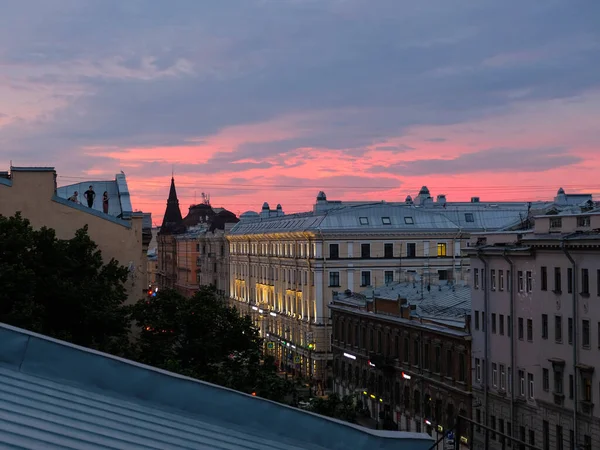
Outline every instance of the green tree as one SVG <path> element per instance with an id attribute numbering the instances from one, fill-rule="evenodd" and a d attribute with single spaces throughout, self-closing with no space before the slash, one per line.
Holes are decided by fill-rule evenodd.
<path id="1" fill-rule="evenodd" d="M 28 220 L 18 213 L 11 217 L 0 216 L 0 317 L 0 321 L 84 346 L 112 352 L 124 347 L 129 330 L 128 309 L 123 305 L 127 297 L 124 285 L 129 271 L 113 259 L 104 265 L 101 253 L 88 235 L 87 227 L 77 230 L 73 238 L 66 240 L 57 239 L 55 231 L 46 227 L 35 231 Z"/>
<path id="2" fill-rule="evenodd" d="M 282 402 L 293 393 L 293 384 L 278 376 L 273 358 L 262 359 L 262 342 L 249 317 L 240 315 L 238 311 L 225 305 L 212 287 L 202 287 L 192 298 L 187 298 L 171 290 L 159 291 L 156 297 L 140 300 L 133 308 L 132 316 L 140 330 L 137 342 L 138 358 L 141 362 L 242 391 Z"/>
<path id="3" fill-rule="evenodd" d="M 348 395 L 341 397 L 338 394 L 334 393 L 325 398 L 318 397 L 313 399 L 310 408 L 315 413 L 339 419 L 353 423 L 356 421 L 356 409 L 353 396 Z"/>

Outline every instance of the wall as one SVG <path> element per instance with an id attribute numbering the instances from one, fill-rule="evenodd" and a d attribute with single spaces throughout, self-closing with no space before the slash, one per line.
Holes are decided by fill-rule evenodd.
<path id="1" fill-rule="evenodd" d="M 20 210 L 24 218 L 28 218 L 35 229 L 44 226 L 55 229 L 58 238 L 68 239 L 73 237 L 76 230 L 88 224 L 89 234 L 101 251 L 105 263 L 114 257 L 121 264 L 132 268 L 131 276 L 126 285 L 129 295 L 129 302 L 134 302 L 140 299 L 147 287 L 147 264 L 142 242 L 142 216 L 136 216 L 126 221 L 113 218 L 85 207 L 54 196 L 55 188 L 55 172 L 51 170 L 28 171 L 13 169 L 12 176 L 12 184 L 0 183 L 0 215 L 11 216 Z"/>

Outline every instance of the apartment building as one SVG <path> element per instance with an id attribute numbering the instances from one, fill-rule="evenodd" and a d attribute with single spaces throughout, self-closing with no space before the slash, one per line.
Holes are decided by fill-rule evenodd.
<path id="1" fill-rule="evenodd" d="M 503 448 L 503 439 L 497 432 L 513 436 L 526 443 L 542 449 L 600 449 L 600 412 L 594 405 L 600 403 L 600 379 L 596 369 L 600 364 L 600 211 L 593 210 L 588 198 L 579 207 L 536 217 L 533 229 L 506 233 L 490 233 L 473 236 L 471 246 L 465 250 L 470 257 L 473 273 L 472 300 L 474 416 L 477 422 L 488 425 L 494 431 L 486 433 L 480 427 L 474 437 L 475 449 Z"/>
<path id="2" fill-rule="evenodd" d="M 334 291 L 346 290 L 357 292 L 373 287 L 410 280 L 417 273 L 425 286 L 450 281 L 465 284 L 469 276 L 469 260 L 460 253 L 472 232 L 499 229 L 517 224 L 527 217 L 531 205 L 526 203 L 493 204 L 480 202 L 477 197 L 466 203 L 450 203 L 441 195 L 434 202 L 427 188 L 423 187 L 414 201 L 409 195 L 404 202 L 352 202 L 330 201 L 321 191 L 311 212 L 285 215 L 280 205 L 272 209 L 265 203 L 260 213 L 248 212 L 241 215 L 241 220 L 227 237 L 230 245 L 230 287 L 232 300 L 242 313 L 251 314 L 267 341 L 267 350 L 273 353 L 282 368 L 314 379 L 322 387 L 331 385 L 328 374 L 331 363 L 331 324 L 328 304 Z"/>
<path id="3" fill-rule="evenodd" d="M 93 180 L 60 187 L 57 186 L 57 173 L 53 167 L 11 167 L 9 172 L 0 172 L 0 215 L 11 216 L 19 211 L 36 228 L 47 227 L 55 229 L 58 239 L 71 239 L 77 230 L 87 225 L 89 235 L 101 251 L 105 263 L 113 258 L 129 269 L 129 277 L 125 284 L 128 294 L 128 302 L 133 303 L 140 299 L 147 290 L 147 273 L 146 256 L 151 237 L 151 221 L 148 214 L 133 211 L 125 174 L 117 174 L 114 180 Z M 73 194 L 84 187 L 87 191 L 91 187 L 96 193 L 95 197 L 90 194 L 90 204 Z M 103 192 L 107 192 L 109 205 L 102 205 Z"/>
<path id="4" fill-rule="evenodd" d="M 372 417 L 377 419 L 384 428 L 405 431 L 426 432 L 438 440 L 444 432 L 455 425 L 457 415 L 471 417 L 471 390 L 470 287 L 449 282 L 423 287 L 418 276 L 414 280 L 365 291 L 359 294 L 347 292 L 335 293 L 329 307 L 332 313 L 334 391 L 342 395 L 356 395 L 358 404 L 368 409 Z M 470 424 L 463 422 L 457 437 L 466 446 L 470 441 Z"/>

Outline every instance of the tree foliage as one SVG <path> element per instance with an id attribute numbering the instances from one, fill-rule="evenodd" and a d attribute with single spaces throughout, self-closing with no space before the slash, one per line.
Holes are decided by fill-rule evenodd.
<path id="1" fill-rule="evenodd" d="M 341 398 L 338 394 L 334 393 L 325 398 L 318 397 L 312 400 L 310 409 L 315 413 L 339 419 L 353 423 L 356 421 L 356 408 L 353 397 L 348 395 Z"/>
<path id="2" fill-rule="evenodd" d="M 0 308 L 0 321 L 84 346 L 114 352 L 117 347 L 122 346 L 129 330 L 127 308 L 123 306 L 127 296 L 124 285 L 128 274 L 127 268 L 121 266 L 113 259 L 104 265 L 101 253 L 88 235 L 87 227 L 77 230 L 73 238 L 66 240 L 57 239 L 54 229 L 44 228 L 35 231 L 28 220 L 18 213 L 11 217 L 0 216 Z"/>
<path id="3" fill-rule="evenodd" d="M 249 317 L 240 315 L 238 311 L 225 305 L 212 287 L 202 287 L 193 297 L 188 299 L 172 290 L 158 291 L 158 296 L 140 300 L 133 308 L 133 318 L 140 329 L 137 345 L 140 362 L 178 372 L 193 377 L 270 399 L 281 401 L 293 393 L 293 384 L 278 376 L 273 358 L 262 359 L 262 342 Z"/>

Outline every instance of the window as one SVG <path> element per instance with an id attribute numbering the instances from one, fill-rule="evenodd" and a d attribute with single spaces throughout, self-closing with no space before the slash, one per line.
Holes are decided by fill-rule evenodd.
<path id="1" fill-rule="evenodd" d="M 491 290 L 496 290 L 496 271 L 493 269 L 491 269 L 490 272 L 491 286 Z"/>
<path id="2" fill-rule="evenodd" d="M 403 362 L 408 363 L 409 361 L 409 339 L 405 337 L 404 339 L 403 358 Z"/>
<path id="3" fill-rule="evenodd" d="M 359 217 L 360 226 L 361 225 L 368 225 L 369 223 L 369 221 L 367 217 Z"/>
<path id="4" fill-rule="evenodd" d="M 339 244 L 330 244 L 329 247 L 329 255 L 330 259 L 339 259 Z"/>
<path id="5" fill-rule="evenodd" d="M 425 370 L 429 370 L 430 366 L 429 362 L 430 358 L 430 346 L 427 342 L 424 345 L 423 363 L 423 367 Z"/>
<path id="6" fill-rule="evenodd" d="M 371 272 L 369 271 L 362 271 L 361 274 L 361 287 L 371 286 Z"/>
<path id="7" fill-rule="evenodd" d="M 555 341 L 558 343 L 562 343 L 563 338 L 562 337 L 562 317 L 560 316 L 555 316 Z"/>
<path id="8" fill-rule="evenodd" d="M 525 396 L 525 373 L 523 370 L 519 370 L 518 372 L 519 380 L 519 392 L 520 396 Z"/>
<path id="9" fill-rule="evenodd" d="M 388 259 L 394 258 L 393 257 L 393 243 L 385 243 L 384 246 L 384 257 Z"/>
<path id="10" fill-rule="evenodd" d="M 495 334 L 496 334 L 496 314 L 494 313 L 491 314 L 492 326 L 492 333 Z"/>
<path id="11" fill-rule="evenodd" d="M 481 361 L 479 358 L 475 358 L 476 379 L 476 381 L 481 382 Z"/>
<path id="12" fill-rule="evenodd" d="M 581 285 L 582 285 L 581 289 L 581 293 L 584 294 L 589 295 L 589 273 L 588 269 L 581 269 Z"/>
<path id="13" fill-rule="evenodd" d="M 569 375 L 569 398 L 572 399 L 573 399 L 574 393 L 574 379 L 573 375 Z"/>
<path id="14" fill-rule="evenodd" d="M 435 348 L 435 356 L 434 365 L 435 363 L 434 372 L 437 373 L 441 373 L 441 347 L 437 346 Z"/>
<path id="15" fill-rule="evenodd" d="M 545 420 L 543 422 L 543 449 L 546 450 L 550 450 L 549 426 L 549 422 Z"/>
<path id="16" fill-rule="evenodd" d="M 364 244 L 361 244 L 361 258 L 366 259 L 370 258 L 371 256 L 371 249 L 370 244 L 366 243 L 362 243 Z"/>
<path id="17" fill-rule="evenodd" d="M 554 370 L 554 392 L 558 394 L 562 394 L 563 392 L 563 374 L 562 370 Z"/>
<path id="18" fill-rule="evenodd" d="M 558 217 L 559 218 L 551 218 L 550 221 L 550 229 L 562 228 L 562 218 Z"/>
<path id="19" fill-rule="evenodd" d="M 384 274 L 384 282 L 385 284 L 389 284 L 393 283 L 394 279 L 394 272 L 392 271 L 385 271 Z"/>
<path id="20" fill-rule="evenodd" d="M 523 292 L 524 286 L 523 272 L 522 271 L 518 271 L 518 292 Z"/>
<path id="21" fill-rule="evenodd" d="M 533 338 L 533 330 L 532 319 L 527 319 L 527 340 L 530 342 L 532 342 Z"/>
<path id="22" fill-rule="evenodd" d="M 498 273 L 498 287 L 500 291 L 503 291 L 504 289 L 504 272 L 503 270 L 499 270 Z"/>
<path id="23" fill-rule="evenodd" d="M 597 269 L 596 276 L 597 292 L 597 296 L 600 296 L 600 269 Z"/>
<path id="24" fill-rule="evenodd" d="M 443 257 L 447 256 L 447 244 L 445 243 L 438 243 L 437 246 L 437 256 L 439 257 Z"/>
<path id="25" fill-rule="evenodd" d="M 533 399 L 534 397 L 534 375 L 530 373 L 529 372 L 527 376 L 528 378 L 528 395 L 530 399 Z"/>
<path id="26" fill-rule="evenodd" d="M 465 221 L 469 223 L 473 223 L 474 221 L 474 217 L 473 213 L 465 213 Z"/>
<path id="27" fill-rule="evenodd" d="M 339 272 L 330 272 L 329 275 L 329 286 L 332 287 L 339 287 L 340 285 L 340 279 Z"/>
<path id="28" fill-rule="evenodd" d="M 526 274 L 526 291 L 528 292 L 532 292 L 532 273 L 531 271 L 527 271 Z"/>
<path id="29" fill-rule="evenodd" d="M 475 289 L 478 289 L 479 287 L 479 270 L 476 268 L 475 267 L 473 274 L 473 284 Z"/>
<path id="30" fill-rule="evenodd" d="M 547 368 L 543 368 L 543 390 L 547 392 L 548 390 L 549 392 L 549 371 Z"/>
<path id="31" fill-rule="evenodd" d="M 507 318 L 507 336 L 510 338 L 513 331 L 512 329 L 513 325 L 512 324 L 512 320 L 510 315 L 508 315 Z"/>
<path id="32" fill-rule="evenodd" d="M 418 340 L 414 340 L 413 343 L 413 365 L 418 366 L 420 365 L 420 344 Z"/>
<path id="33" fill-rule="evenodd" d="M 474 313 L 474 322 L 475 330 L 479 330 L 480 327 L 479 322 L 479 311 L 475 310 Z"/>
<path id="34" fill-rule="evenodd" d="M 542 268 L 541 266 L 541 290 L 543 291 L 547 291 L 548 278 L 547 277 L 547 267 L 543 266 Z"/>
<path id="35" fill-rule="evenodd" d="M 446 376 L 449 377 L 454 377 L 453 370 L 453 351 L 449 349 L 446 352 Z"/>
<path id="36" fill-rule="evenodd" d="M 497 387 L 497 365 L 496 363 L 492 363 L 492 385 L 495 387 Z"/>
<path id="37" fill-rule="evenodd" d="M 504 335 L 504 316 L 505 315 L 501 314 L 499 316 L 499 333 L 500 335 Z"/>
<path id="38" fill-rule="evenodd" d="M 507 270 L 506 273 L 506 282 L 507 290 L 510 291 L 512 290 L 512 281 L 511 274 L 510 270 Z"/>
<path id="39" fill-rule="evenodd" d="M 546 314 L 542 314 L 542 339 L 548 339 L 548 315 Z"/>
<path id="40" fill-rule="evenodd" d="M 589 216 L 581 216 L 577 218 L 577 226 L 580 227 L 590 227 L 591 223 L 591 221 Z"/>
<path id="41" fill-rule="evenodd" d="M 404 217 L 404 220 L 405 224 L 414 224 L 414 221 L 412 217 Z"/>
<path id="42" fill-rule="evenodd" d="M 572 318 L 568 318 L 568 342 L 571 346 L 573 343 L 573 320 Z"/>
<path id="43" fill-rule="evenodd" d="M 382 217 L 382 224 L 385 225 L 390 225 L 391 223 L 391 221 L 390 217 Z"/>
<path id="44" fill-rule="evenodd" d="M 407 258 L 415 258 L 416 256 L 416 244 L 414 243 L 408 243 L 407 246 Z"/>
<path id="45" fill-rule="evenodd" d="M 518 318 L 518 338 L 522 340 L 524 335 L 524 325 L 523 318 Z"/>
<path id="46" fill-rule="evenodd" d="M 582 345 L 585 349 L 590 347 L 590 321 L 586 319 L 582 320 Z"/>
<path id="47" fill-rule="evenodd" d="M 555 267 L 554 270 L 554 292 L 559 293 L 562 291 L 561 267 Z"/>
<path id="48" fill-rule="evenodd" d="M 500 365 L 500 389 L 504 390 L 506 387 L 506 374 L 505 365 L 501 364 Z"/>
<path id="49" fill-rule="evenodd" d="M 568 268 L 567 271 L 567 289 L 568 293 L 572 293 L 573 291 L 573 272 L 572 268 Z"/>

